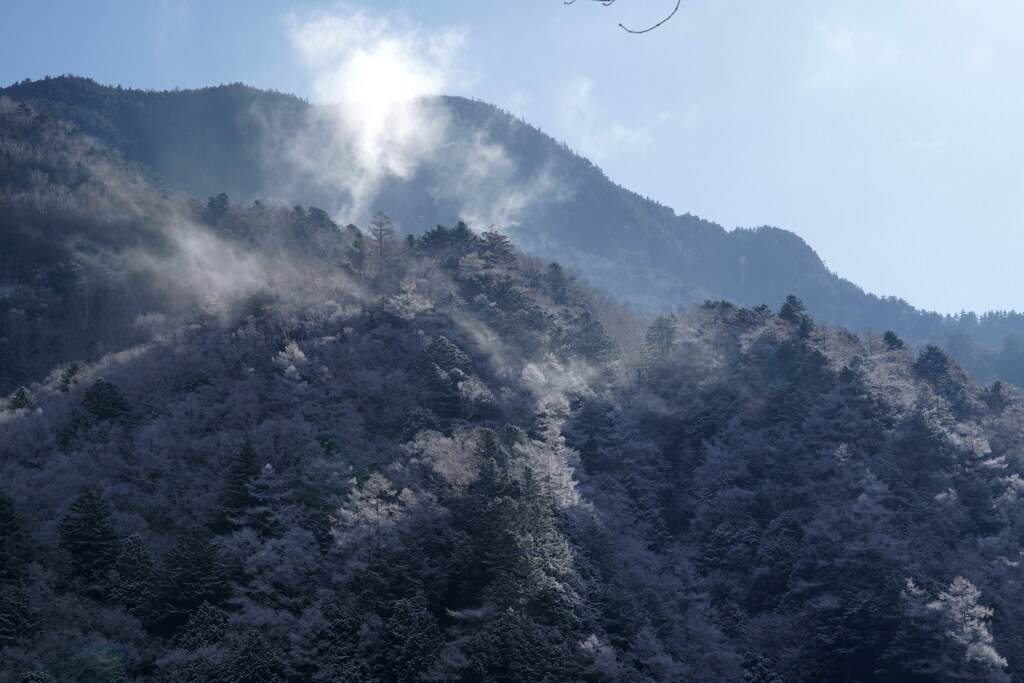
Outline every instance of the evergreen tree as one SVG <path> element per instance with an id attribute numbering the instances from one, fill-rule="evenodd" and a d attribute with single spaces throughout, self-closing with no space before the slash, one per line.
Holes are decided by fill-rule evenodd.
<path id="1" fill-rule="evenodd" d="M 186 624 L 193 613 L 205 602 L 216 605 L 227 596 L 227 573 L 219 552 L 213 544 L 210 534 L 201 528 L 192 528 L 177 545 L 166 554 L 157 576 L 155 607 L 155 627 L 159 632 L 170 635 L 176 633 Z"/>
<path id="2" fill-rule="evenodd" d="M 580 680 L 579 672 L 584 666 L 575 644 L 569 644 L 553 629 L 543 627 L 528 615 L 509 607 L 482 632 L 475 636 L 464 649 L 468 662 L 461 679 L 474 682 L 517 683 L 524 681 L 571 681 Z"/>
<path id="3" fill-rule="evenodd" d="M 645 337 L 645 350 L 649 358 L 659 361 L 665 358 L 670 351 L 676 335 L 677 321 L 673 313 L 666 316 L 658 316 L 648 328 Z"/>
<path id="4" fill-rule="evenodd" d="M 78 683 L 119 683 L 125 680 L 126 666 L 124 653 L 119 647 L 109 645 L 94 647 L 90 647 L 78 652 L 60 667 L 61 678 Z"/>
<path id="5" fill-rule="evenodd" d="M 17 583 L 23 578 L 25 566 L 29 558 L 28 536 L 25 528 L 24 521 L 18 511 L 14 500 L 7 491 L 0 489 L 0 584 L 12 584 Z"/>
<path id="6" fill-rule="evenodd" d="M 155 574 L 151 555 L 138 535 L 128 536 L 122 543 L 120 551 L 114 564 L 114 573 L 112 578 L 111 599 L 122 607 L 128 613 L 141 618 L 145 616 L 152 600 Z"/>
<path id="7" fill-rule="evenodd" d="M 69 260 L 66 262 L 59 262 L 53 266 L 47 274 L 47 284 L 52 289 L 66 301 L 70 299 L 77 291 L 81 280 L 81 267 L 75 260 Z"/>
<path id="8" fill-rule="evenodd" d="M 249 488 L 250 484 L 259 474 L 261 470 L 251 441 L 246 440 L 229 461 L 222 492 L 220 496 L 220 506 L 213 524 L 213 530 L 217 533 L 226 533 L 238 527 L 237 517 L 255 503 Z"/>
<path id="9" fill-rule="evenodd" d="M 15 374 L 17 361 L 14 347 L 10 339 L 4 336 L 0 336 L 0 377 L 11 376 Z"/>
<path id="10" fill-rule="evenodd" d="M 566 338 L 564 344 L 570 354 L 578 355 L 590 362 L 600 362 L 605 360 L 614 346 L 597 317 L 590 310 L 584 310 L 568 321 L 571 326 L 565 333 Z"/>
<path id="11" fill-rule="evenodd" d="M 494 268 L 504 268 L 514 261 L 514 248 L 506 236 L 492 229 L 482 233 L 478 253 L 487 267 Z"/>
<path id="12" fill-rule="evenodd" d="M 780 308 L 779 317 L 783 319 L 797 324 L 801 337 L 807 338 L 814 327 L 813 319 L 806 312 L 806 306 L 799 298 L 794 295 L 790 294 Z"/>
<path id="13" fill-rule="evenodd" d="M 345 228 L 351 240 L 350 244 L 345 248 L 345 256 L 347 260 L 346 268 L 353 275 L 361 279 L 365 277 L 365 273 L 367 254 L 366 238 L 357 226 L 350 224 Z"/>
<path id="14" fill-rule="evenodd" d="M 779 317 L 792 322 L 799 322 L 801 318 L 805 315 L 806 307 L 802 301 L 794 295 L 790 293 L 780 308 Z"/>
<path id="15" fill-rule="evenodd" d="M 23 520 L 17 510 L 13 499 L 6 491 L 0 490 L 0 646 L 14 643 L 20 638 L 33 632 L 38 622 L 38 611 L 31 606 L 28 594 L 25 589 L 29 550 L 28 538 Z"/>
<path id="16" fill-rule="evenodd" d="M 567 304 L 569 297 L 571 277 L 567 275 L 561 265 L 553 262 L 548 265 L 546 276 L 546 282 L 549 294 L 552 300 L 557 304 Z"/>
<path id="17" fill-rule="evenodd" d="M 465 373 L 472 373 L 472 366 L 469 358 L 459 347 L 443 336 L 436 336 L 428 345 L 422 354 L 422 360 L 427 368 L 431 364 L 435 364 L 442 370 L 446 372 L 457 369 Z"/>
<path id="18" fill-rule="evenodd" d="M 646 332 L 641 354 L 642 354 L 639 372 L 642 378 L 651 379 L 655 368 L 667 358 L 675 339 L 677 327 L 677 318 L 672 314 L 659 316 L 651 323 Z"/>
<path id="19" fill-rule="evenodd" d="M 179 646 L 187 650 L 194 650 L 204 647 L 215 645 L 223 638 L 227 630 L 227 618 L 223 612 L 205 600 L 191 615 L 179 639 Z"/>
<path id="20" fill-rule="evenodd" d="M 391 616 L 384 625 L 376 663 L 378 674 L 382 680 L 396 682 L 416 679 L 427 671 L 437 655 L 443 641 L 439 624 L 421 599 L 407 598 L 394 603 Z"/>
<path id="21" fill-rule="evenodd" d="M 113 567 L 118 556 L 119 544 L 110 510 L 102 496 L 91 490 L 81 494 L 72 502 L 69 512 L 61 521 L 59 526 L 61 539 L 64 547 L 71 557 L 71 571 L 73 578 L 81 582 L 89 593 L 98 595 L 103 593 L 109 572 Z"/>
<path id="22" fill-rule="evenodd" d="M 25 387 L 21 386 L 15 392 L 9 402 L 9 408 L 14 410 L 23 409 L 30 409 L 34 407 L 34 403 L 31 396 Z"/>
<path id="23" fill-rule="evenodd" d="M 50 674 L 44 671 L 33 671 L 23 675 L 18 679 L 18 683 L 58 683 L 57 679 Z"/>
<path id="24" fill-rule="evenodd" d="M 891 330 L 887 330 L 883 336 L 883 343 L 886 349 L 890 351 L 903 349 L 906 347 L 906 343 L 896 333 Z"/>
<path id="25" fill-rule="evenodd" d="M 263 637 L 259 633 L 254 631 L 244 636 L 236 648 L 232 660 L 226 673 L 225 681 L 229 683 L 276 683 L 282 680 L 278 674 L 278 665 L 273 655 L 268 649 Z"/>
<path id="26" fill-rule="evenodd" d="M 383 271 L 395 238 L 395 231 L 391 220 L 384 212 L 378 211 L 373 216 L 370 223 L 369 232 L 375 243 L 374 250 L 377 256 L 377 274 L 381 275 Z"/>
<path id="27" fill-rule="evenodd" d="M 915 369 L 921 377 L 930 381 L 935 382 L 944 379 L 948 376 L 952 362 L 948 355 L 942 349 L 929 343 L 920 353 L 914 365 Z"/>
<path id="28" fill-rule="evenodd" d="M 62 371 L 60 377 L 60 382 L 59 387 L 61 391 L 67 393 L 70 389 L 71 385 L 77 381 L 75 378 L 81 370 L 85 368 L 85 364 L 81 361 L 76 360 L 66 366 Z"/>
<path id="29" fill-rule="evenodd" d="M 40 621 L 39 611 L 33 607 L 24 585 L 20 584 L 5 583 L 0 585 L 0 648 L 17 643 L 21 639 L 34 633 L 39 625 Z"/>
<path id="30" fill-rule="evenodd" d="M 213 226 L 217 225 L 226 214 L 230 206 L 230 201 L 227 193 L 221 193 L 215 196 L 211 196 L 203 210 L 202 217 L 203 222 L 209 225 Z"/>
<path id="31" fill-rule="evenodd" d="M 99 419 L 115 419 L 126 417 L 130 412 L 130 405 L 118 386 L 112 382 L 99 378 L 83 395 L 82 406 Z"/>
<path id="32" fill-rule="evenodd" d="M 247 487 L 251 502 L 247 507 L 241 508 L 232 520 L 240 527 L 249 528 L 257 532 L 261 538 L 281 536 L 295 520 L 286 518 L 286 508 L 294 513 L 294 506 L 290 504 L 292 489 L 282 476 L 276 472 L 270 464 L 266 464 L 254 478 L 248 483 Z"/>
<path id="33" fill-rule="evenodd" d="M 744 671 L 744 676 L 743 683 L 783 683 L 783 678 L 772 672 L 770 664 L 764 656 L 759 653 L 748 651 L 743 654 L 742 664 Z"/>
<path id="34" fill-rule="evenodd" d="M 879 674 L 882 679 L 924 683 L 942 680 L 973 680 L 966 674 L 964 657 L 949 643 L 941 607 L 937 602 L 928 602 L 925 591 L 908 579 L 900 597 L 901 621 L 892 643 L 881 655 Z"/>

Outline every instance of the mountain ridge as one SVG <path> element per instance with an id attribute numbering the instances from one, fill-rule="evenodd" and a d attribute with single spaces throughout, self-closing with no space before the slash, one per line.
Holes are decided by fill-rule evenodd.
<path id="1" fill-rule="evenodd" d="M 728 230 L 713 222 L 663 206 L 611 181 L 596 165 L 528 123 L 485 102 L 454 96 L 434 98 L 450 119 L 448 144 L 470 150 L 482 144 L 501 150 L 513 168 L 504 175 L 490 178 L 488 184 L 533 198 L 520 207 L 512 225 L 498 225 L 528 251 L 579 270 L 592 283 L 652 311 L 696 305 L 705 300 L 727 299 L 746 306 L 779 301 L 789 294 L 798 295 L 817 319 L 855 329 L 894 329 L 914 345 L 934 342 L 943 345 L 980 377 L 1024 382 L 1024 356 L 1018 352 L 1024 328 L 1024 315 L 1004 311 L 952 316 L 918 310 L 899 297 L 873 295 L 829 270 L 807 242 L 791 231 L 768 226 Z M 149 91 L 112 88 L 78 76 L 22 82 L 0 90 L 1 95 L 25 101 L 57 118 L 65 118 L 119 150 L 128 159 L 151 166 L 170 186 L 200 197 L 224 193 L 247 202 L 259 199 L 329 207 L 339 200 L 336 187 L 319 187 L 314 173 L 287 184 L 288 196 L 281 196 L 281 177 L 289 173 L 287 142 L 307 125 L 305 118 L 318 107 L 294 96 L 235 84 L 180 91 Z M 448 160 L 422 162 L 408 178 L 384 178 L 374 204 L 386 210 L 403 232 L 416 232 L 436 221 L 453 223 L 465 217 L 467 202 L 500 204 L 501 195 L 467 199 L 451 178 L 467 162 L 463 156 Z M 272 119 L 277 137 L 268 145 L 267 121 Z"/>

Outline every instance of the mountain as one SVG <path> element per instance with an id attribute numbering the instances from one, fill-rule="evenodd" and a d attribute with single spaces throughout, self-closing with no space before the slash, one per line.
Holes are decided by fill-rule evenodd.
<path id="1" fill-rule="evenodd" d="M 899 298 L 874 296 L 828 270 L 812 248 L 792 232 L 772 227 L 729 230 L 689 214 L 682 215 L 611 182 L 597 167 L 529 124 L 486 103 L 458 97 L 440 97 L 426 102 L 426 114 L 443 122 L 434 134 L 443 138 L 436 152 L 400 161 L 410 167 L 380 178 L 371 197 L 352 219 L 364 225 L 372 210 L 385 209 L 402 231 L 416 233 L 438 222 L 451 224 L 464 217 L 479 229 L 492 222 L 532 253 L 578 270 L 586 279 L 616 295 L 653 311 L 723 298 L 745 306 L 779 302 L 789 294 L 798 295 L 817 319 L 854 329 L 895 330 L 913 344 L 939 343 L 983 380 L 1002 379 L 1024 384 L 1024 316 L 1010 311 L 945 316 L 916 309 Z M 62 77 L 14 84 L 0 93 L 77 126 L 129 160 L 152 168 L 169 187 L 200 198 L 226 193 L 231 199 L 248 203 L 257 200 L 325 207 L 330 214 L 351 203 L 350 186 L 363 180 L 354 149 L 333 138 L 330 110 L 281 93 L 261 91 L 239 84 L 185 91 L 155 92 L 106 87 L 84 78 Z M 352 167 L 335 182 L 336 168 Z"/>
<path id="2" fill-rule="evenodd" d="M 151 174 L 71 125 L 0 97 L 0 231 L 5 267 L 20 274 L 0 300 L 0 372 L 6 387 L 0 409 L 0 681 L 801 681 L 1009 681 L 1024 673 L 1020 552 L 1024 523 L 1024 403 L 1007 384 L 981 387 L 935 345 L 914 353 L 893 333 L 874 346 L 846 329 L 816 323 L 793 296 L 778 310 L 714 301 L 648 321 L 552 263 L 526 255 L 499 232 L 439 225 L 400 240 L 384 216 L 375 216 L 368 231 L 338 225 L 321 209 L 169 195 Z"/>

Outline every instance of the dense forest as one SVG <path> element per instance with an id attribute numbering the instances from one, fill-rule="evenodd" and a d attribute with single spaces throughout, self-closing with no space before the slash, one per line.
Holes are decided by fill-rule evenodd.
<path id="1" fill-rule="evenodd" d="M 68 123 L 0 98 L 0 259 L 13 281 L 0 294 L 0 681 L 866 681 L 1006 681 L 1024 674 L 1021 544 L 1024 527 L 1024 412 L 1017 390 L 1000 382 L 981 387 L 937 345 L 914 350 L 894 331 L 871 337 L 815 321 L 796 295 L 750 308 L 719 300 L 656 317 L 642 313 L 591 287 L 571 269 L 522 253 L 499 231 L 453 222 L 401 237 L 383 211 L 362 225 L 337 225 L 325 209 L 174 194 L 152 174 Z"/>
<path id="2" fill-rule="evenodd" d="M 453 224 L 464 219 L 482 226 L 497 224 L 526 252 L 580 271 L 588 281 L 651 312 L 697 305 L 707 299 L 726 300 L 748 307 L 796 294 L 816 319 L 861 332 L 872 346 L 886 329 L 894 330 L 915 349 L 936 343 L 985 383 L 998 379 L 1024 386 L 1024 315 L 1009 310 L 946 315 L 920 310 L 896 296 L 875 296 L 830 271 L 810 246 L 792 232 L 769 226 L 731 230 L 687 213 L 682 215 L 611 182 L 598 167 L 528 123 L 485 102 L 450 96 L 427 99 L 420 114 L 432 122 L 433 135 L 444 142 L 430 152 L 406 156 L 402 173 L 379 178 L 373 192 L 377 206 L 386 208 L 399 234 L 418 234 L 435 223 Z M 4 95 L 76 126 L 128 160 L 142 164 L 161 186 L 203 198 L 225 192 L 236 201 L 315 205 L 334 215 L 353 205 L 351 187 L 378 173 L 375 168 L 349 168 L 353 150 L 345 131 L 338 132 L 334 112 L 292 96 L 237 84 L 193 90 L 144 91 L 102 86 L 89 79 L 65 76 L 18 83 L 0 90 Z M 376 208 L 369 206 L 353 221 L 365 223 Z"/>

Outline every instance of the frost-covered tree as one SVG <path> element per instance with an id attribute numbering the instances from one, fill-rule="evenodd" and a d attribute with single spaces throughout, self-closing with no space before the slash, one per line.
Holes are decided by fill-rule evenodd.
<path id="1" fill-rule="evenodd" d="M 155 574 L 151 555 L 138 535 L 132 535 L 122 540 L 117 558 L 114 562 L 111 582 L 110 598 L 127 612 L 141 618 L 146 618 L 153 595 Z"/>
<path id="2" fill-rule="evenodd" d="M 946 629 L 946 635 L 963 648 L 964 656 L 977 680 L 1010 680 L 1003 671 L 1008 662 L 997 653 L 993 646 L 993 637 L 989 630 L 989 622 L 994 610 L 978 603 L 982 593 L 967 579 L 961 576 L 954 579 L 945 591 L 940 592 L 936 600 L 928 604 L 928 608 L 937 611 Z"/>

